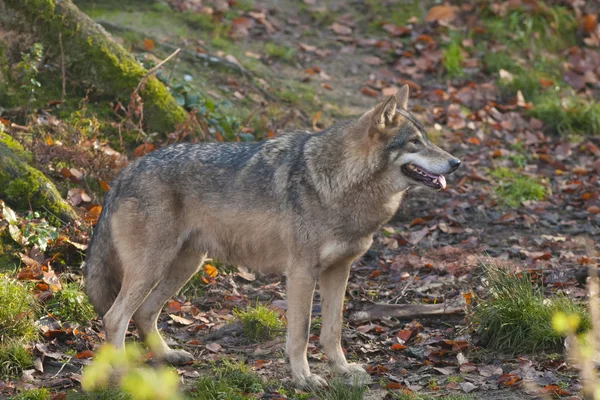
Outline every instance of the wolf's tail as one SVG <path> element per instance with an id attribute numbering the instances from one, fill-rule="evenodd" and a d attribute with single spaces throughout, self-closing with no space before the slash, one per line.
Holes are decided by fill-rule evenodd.
<path id="1" fill-rule="evenodd" d="M 94 233 L 88 247 L 87 258 L 83 269 L 85 288 L 87 295 L 95 310 L 100 316 L 104 316 L 111 307 L 115 300 L 121 288 L 122 278 L 122 268 L 113 241 L 110 228 L 110 213 L 111 202 L 106 200 Z"/>

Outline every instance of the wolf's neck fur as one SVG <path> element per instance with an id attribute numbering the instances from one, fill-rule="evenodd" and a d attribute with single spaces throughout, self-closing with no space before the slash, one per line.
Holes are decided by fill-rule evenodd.
<path id="1" fill-rule="evenodd" d="M 356 193 L 358 189 L 367 195 L 365 200 L 369 200 L 375 206 L 386 202 L 404 189 L 394 188 L 383 173 L 387 162 L 382 147 L 385 143 L 374 143 L 368 136 L 367 132 L 369 128 L 369 115 L 364 115 L 358 119 L 333 125 L 309 143 L 306 150 L 308 168 L 319 193 L 328 201 L 336 201 L 343 200 L 347 193 L 352 192 Z"/>

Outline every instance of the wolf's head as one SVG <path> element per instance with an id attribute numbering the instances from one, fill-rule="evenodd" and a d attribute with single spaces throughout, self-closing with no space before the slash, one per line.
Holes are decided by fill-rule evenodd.
<path id="1" fill-rule="evenodd" d="M 378 149 L 379 156 L 385 161 L 387 175 L 395 181 L 395 186 L 400 189 L 415 185 L 421 185 L 438 190 L 446 188 L 446 180 L 444 175 L 453 173 L 459 166 L 461 161 L 432 143 L 429 139 L 422 125 L 407 109 L 407 103 L 409 95 L 409 89 L 406 84 L 395 95 L 390 97 L 362 116 L 363 122 L 369 124 L 367 140 L 372 148 Z"/>

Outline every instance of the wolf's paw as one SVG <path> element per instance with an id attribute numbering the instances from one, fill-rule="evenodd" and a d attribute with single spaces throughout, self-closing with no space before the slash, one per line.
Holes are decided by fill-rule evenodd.
<path id="1" fill-rule="evenodd" d="M 316 390 L 328 386 L 326 380 L 320 376 L 315 374 L 303 375 L 297 375 L 293 374 L 293 384 L 297 387 L 301 389 Z"/>
<path id="2" fill-rule="evenodd" d="M 184 350 L 175 350 L 171 349 L 162 356 L 163 360 L 173 365 L 178 365 L 185 364 L 189 362 L 194 360 L 194 356 L 188 352 Z"/>
<path id="3" fill-rule="evenodd" d="M 364 367 L 360 364 L 353 364 L 348 363 L 341 365 L 334 365 L 334 371 L 339 374 L 344 376 L 344 377 L 348 378 L 349 384 L 356 385 L 363 385 L 367 384 L 372 383 L 372 379 L 370 375 L 365 371 Z"/>

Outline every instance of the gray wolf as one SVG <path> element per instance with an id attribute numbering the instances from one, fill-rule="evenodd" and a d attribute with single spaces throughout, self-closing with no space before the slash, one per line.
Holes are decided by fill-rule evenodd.
<path id="1" fill-rule="evenodd" d="M 301 387 L 318 387 L 326 384 L 325 380 L 308 369 L 307 350 L 313 293 L 318 281 L 322 302 L 322 327 L 320 342 L 334 372 L 345 374 L 366 374 L 361 366 L 348 363 L 341 346 L 342 318 L 345 290 L 352 262 L 368 250 L 377 229 L 395 214 L 404 195 L 410 187 L 419 186 L 440 190 L 446 187 L 445 174 L 451 174 L 460 164 L 459 160 L 430 142 L 423 127 L 407 109 L 408 87 L 404 86 L 398 93 L 353 120 L 339 123 L 318 133 L 290 132 L 266 141 L 254 143 L 228 143 L 175 144 L 141 157 L 120 171 L 107 195 L 90 246 L 84 271 L 87 294 L 98 313 L 102 315 L 107 340 L 117 346 L 123 346 L 128 323 L 132 317 L 142 339 L 157 331 L 157 319 L 164 304 L 198 271 L 207 255 L 232 264 L 242 264 L 260 272 L 285 274 L 287 286 L 287 350 L 294 383 Z M 154 355 L 170 363 L 181 363 L 193 359 L 187 351 L 171 349 L 161 338 L 160 348 Z"/>

